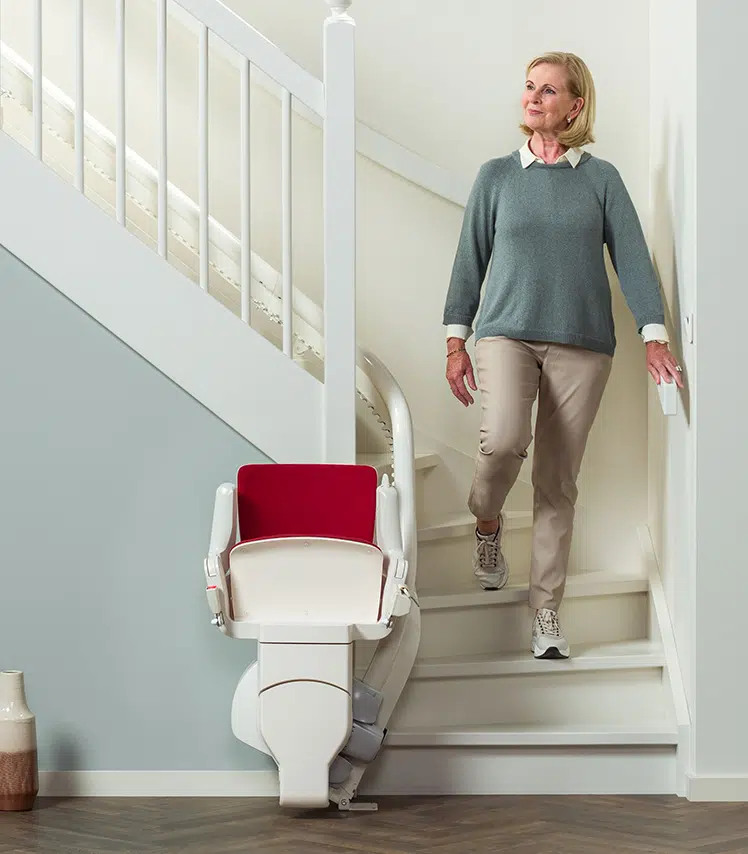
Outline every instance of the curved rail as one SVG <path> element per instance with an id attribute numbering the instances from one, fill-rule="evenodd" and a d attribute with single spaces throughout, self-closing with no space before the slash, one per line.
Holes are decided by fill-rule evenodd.
<path id="1" fill-rule="evenodd" d="M 394 484 L 398 494 L 404 556 L 408 562 L 408 584 L 411 589 L 415 588 L 417 550 L 416 521 L 415 474 L 415 456 L 413 426 L 410 410 L 402 390 L 391 373 L 380 359 L 372 353 L 358 348 L 359 366 L 367 376 L 386 407 L 391 425 Z"/>

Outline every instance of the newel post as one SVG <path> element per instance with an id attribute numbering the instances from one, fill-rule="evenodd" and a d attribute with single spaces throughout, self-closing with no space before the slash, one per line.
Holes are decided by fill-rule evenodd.
<path id="1" fill-rule="evenodd" d="M 356 373 L 356 150 L 355 81 L 355 23 L 346 12 L 353 0 L 326 0 L 331 10 L 324 27 L 324 80 L 325 102 L 323 157 L 324 183 L 324 297 L 325 351 L 324 416 L 324 460 L 329 463 L 355 463 Z"/>

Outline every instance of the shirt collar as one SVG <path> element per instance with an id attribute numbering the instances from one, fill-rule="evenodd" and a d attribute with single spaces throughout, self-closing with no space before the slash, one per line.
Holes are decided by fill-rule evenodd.
<path id="1" fill-rule="evenodd" d="M 543 162 L 540 158 L 535 155 L 530 148 L 529 138 L 520 150 L 519 150 L 522 168 L 526 168 L 535 162 Z M 560 162 L 567 160 L 573 168 L 576 168 L 581 159 L 584 150 L 578 148 L 571 148 L 555 162 Z"/>

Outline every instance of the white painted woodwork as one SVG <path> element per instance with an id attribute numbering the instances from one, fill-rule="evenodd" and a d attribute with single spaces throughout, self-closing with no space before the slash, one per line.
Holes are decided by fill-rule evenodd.
<path id="1" fill-rule="evenodd" d="M 356 459 L 358 464 L 371 466 L 377 469 L 381 474 L 391 469 L 391 458 L 389 454 L 379 453 L 370 453 L 368 454 L 358 454 Z M 439 455 L 435 453 L 426 451 L 417 451 L 415 458 L 415 468 L 416 472 L 426 471 L 439 465 L 440 459 Z"/>
<path id="2" fill-rule="evenodd" d="M 581 672 L 560 672 L 546 666 L 534 673 L 506 676 L 499 679 L 491 676 L 428 680 L 411 679 L 401 697 L 389 725 L 394 732 L 403 727 L 453 727 L 516 724 L 560 725 L 572 721 L 578 725 L 601 725 L 613 722 L 620 724 L 639 722 L 652 723 L 661 721 L 665 698 L 659 668 L 645 668 L 634 670 L 602 670 L 593 674 Z"/>
<path id="3" fill-rule="evenodd" d="M 538 661 L 524 651 L 501 654 L 493 652 L 460 656 L 426 657 L 421 656 L 412 674 L 412 679 L 451 679 L 461 677 L 493 676 L 497 677 L 522 674 L 540 674 L 604 670 L 613 669 L 662 668 L 665 664 L 664 652 L 661 646 L 644 639 L 630 641 L 575 645 L 573 657 L 563 661 Z"/>
<path id="4" fill-rule="evenodd" d="M 241 64 L 240 116 L 240 170 L 241 238 L 240 262 L 241 318 L 246 323 L 251 323 L 251 189 L 250 166 L 251 159 L 250 144 L 251 97 L 250 90 L 251 68 L 250 60 L 242 57 Z"/>
<path id="5" fill-rule="evenodd" d="M 43 53 L 43 25 L 42 0 L 35 0 L 33 26 L 34 26 L 33 93 L 34 141 L 34 151 L 37 158 L 42 160 L 43 154 L 43 108 L 42 97 L 43 65 L 42 61 Z"/>
<path id="6" fill-rule="evenodd" d="M 474 521 L 469 534 L 449 535 L 443 538 L 432 537 L 424 539 L 419 538 L 421 555 L 424 571 L 421 577 L 422 589 L 438 589 L 444 591 L 463 588 L 473 584 L 472 563 L 475 544 Z M 531 551 L 532 529 L 527 525 L 506 530 L 502 537 L 502 549 L 510 571 L 510 576 L 515 582 L 529 578 Z"/>
<path id="7" fill-rule="evenodd" d="M 85 99 L 84 94 L 84 0 L 76 0 L 75 29 L 74 33 L 75 53 L 75 79 L 76 83 L 75 106 L 75 140 L 74 145 L 76 157 L 75 178 L 75 186 L 80 192 L 84 192 L 85 185 L 84 176 L 85 165 L 84 134 Z"/>
<path id="8" fill-rule="evenodd" d="M 459 514 L 451 518 L 447 518 L 436 524 L 419 529 L 418 536 L 421 543 L 436 540 L 473 536 L 475 531 L 475 518 L 467 514 Z M 510 531 L 528 528 L 532 526 L 532 511 L 507 511 L 505 520 L 504 531 Z"/>
<path id="9" fill-rule="evenodd" d="M 247 335 L 246 326 L 209 295 L 190 285 L 180 273 L 113 220 L 104 215 L 71 185 L 60 180 L 51 169 L 43 168 L 11 138 L 0 133 L 0 181 L 7 191 L 0 195 L 0 233 L 7 249 L 243 436 L 276 461 L 317 462 L 322 441 L 320 418 L 322 399 L 320 383 L 298 367 L 259 335 Z M 252 373 L 252 395 L 241 395 L 235 391 L 247 384 L 247 365 L 263 365 L 263 370 Z M 305 429 L 297 429 L 301 412 Z M 19 208 L 17 198 L 23 198 L 28 202 Z"/>
<path id="10" fill-rule="evenodd" d="M 537 748 L 525 746 L 489 749 L 482 747 L 398 748 L 384 751 L 374 764 L 361 789 L 361 796 L 394 795 L 578 795 L 651 795 L 672 794 L 675 784 L 675 748 L 669 744 L 634 746 L 628 744 L 607 746 L 602 745 Z"/>
<path id="11" fill-rule="evenodd" d="M 324 22 L 324 60 L 325 120 L 323 142 L 324 291 L 325 339 L 324 427 L 325 435 L 324 459 L 330 463 L 351 463 L 355 458 L 356 281 L 356 226 L 355 99 L 355 28 L 350 17 L 333 15 Z"/>
<path id="12" fill-rule="evenodd" d="M 563 747 L 631 745 L 676 745 L 677 735 L 672 725 L 665 721 L 661 723 L 587 724 L 583 726 L 569 724 L 563 725 L 529 725 L 525 724 L 467 727 L 458 729 L 451 727 L 437 727 L 403 728 L 388 734 L 387 747 Z"/>
<path id="13" fill-rule="evenodd" d="M 125 0 L 116 0 L 116 91 L 115 95 L 116 101 L 116 216 L 118 223 L 126 225 L 126 198 L 127 186 L 126 163 L 126 58 L 125 41 L 126 35 Z"/>
<path id="14" fill-rule="evenodd" d="M 160 256 L 166 258 L 168 254 L 168 230 L 169 226 L 168 199 L 168 171 L 167 72 L 167 0 L 158 0 L 157 9 L 157 36 L 156 40 L 157 58 L 157 75 L 158 99 L 157 118 L 158 146 L 158 204 L 157 208 L 158 230 L 158 252 Z"/>
<path id="15" fill-rule="evenodd" d="M 283 352 L 288 356 L 292 356 L 293 342 L 293 283 L 292 208 L 292 96 L 288 90 L 284 90 L 282 99 L 281 148 L 282 152 L 281 163 L 282 225 L 282 306 L 283 310 L 282 323 Z"/>
<path id="16" fill-rule="evenodd" d="M 527 728 L 526 739 L 519 745 L 489 749 L 482 747 L 397 748 L 384 750 L 363 779 L 361 796 L 404 794 L 458 795 L 517 794 L 553 795 L 672 794 L 675 783 L 674 758 L 675 748 L 663 739 L 663 744 L 643 742 L 647 735 L 638 735 L 642 728 L 632 730 L 632 742 L 614 741 L 606 728 L 581 734 L 577 744 L 553 728 Z M 278 774 L 272 771 L 179 771 L 40 771 L 40 797 L 279 797 Z M 726 800 L 735 791 L 718 778 L 692 779 L 692 789 Z M 557 742 L 545 747 L 532 745 L 533 738 L 541 745 L 555 737 Z"/>
<path id="17" fill-rule="evenodd" d="M 230 47 L 249 60 L 304 104 L 321 116 L 325 114 L 323 84 L 283 53 L 271 42 L 239 16 L 222 3 L 211 0 L 173 0 L 190 14 L 200 25 L 204 25 Z"/>
<path id="18" fill-rule="evenodd" d="M 207 26 L 203 25 L 200 30 L 198 49 L 198 118 L 199 158 L 198 168 L 199 184 L 199 198 L 200 270 L 199 281 L 202 289 L 208 292 L 210 267 L 208 226 L 209 206 L 209 111 L 208 107 L 209 91 L 209 31 Z"/>
<path id="19" fill-rule="evenodd" d="M 509 586 L 500 592 L 478 591 L 454 595 L 427 595 L 419 589 L 419 598 L 422 610 L 422 625 L 419 658 L 454 656 L 496 655 L 529 651 L 533 613 L 527 604 L 527 585 L 514 585 L 511 580 Z M 648 593 L 646 581 L 631 590 L 624 585 L 611 585 L 609 592 L 595 595 L 575 595 L 574 585 L 569 583 L 560 615 L 564 631 L 574 652 L 578 644 L 598 644 L 645 639 L 648 621 Z"/>

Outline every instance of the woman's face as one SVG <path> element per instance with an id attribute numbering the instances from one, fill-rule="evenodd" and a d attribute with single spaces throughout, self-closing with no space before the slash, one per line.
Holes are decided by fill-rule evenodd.
<path id="1" fill-rule="evenodd" d="M 564 68 L 560 66 L 547 64 L 539 64 L 532 69 L 526 83 L 522 98 L 525 124 L 533 130 L 545 134 L 555 135 L 568 127 L 567 117 L 576 117 L 583 106 L 583 99 L 572 97 L 567 88 L 567 80 Z"/>

